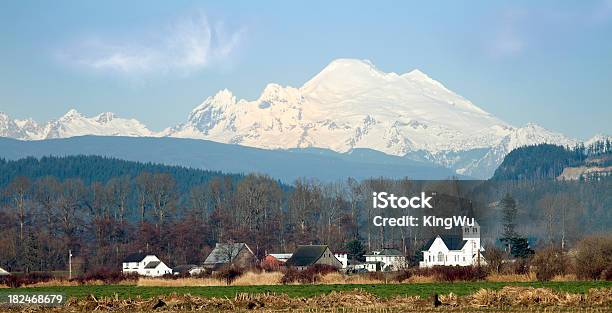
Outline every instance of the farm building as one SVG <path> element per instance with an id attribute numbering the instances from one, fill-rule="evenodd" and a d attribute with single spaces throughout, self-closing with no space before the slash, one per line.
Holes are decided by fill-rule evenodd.
<path id="1" fill-rule="evenodd" d="M 213 250 L 206 259 L 203 264 L 204 267 L 210 269 L 217 269 L 222 266 L 230 264 L 245 268 L 254 265 L 257 259 L 251 249 L 244 243 L 217 243 Z"/>
<path id="2" fill-rule="evenodd" d="M 167 266 L 167 265 L 154 255 L 149 255 L 141 253 L 135 253 L 126 257 L 123 261 L 123 274 L 137 274 L 143 276 L 157 277 L 162 276 L 166 274 L 172 274 L 172 269 Z"/>
<path id="3" fill-rule="evenodd" d="M 334 251 L 334 256 L 340 261 L 342 265 L 341 269 L 346 269 L 348 266 L 348 252 L 342 251 L 336 251 L 335 253 Z"/>
<path id="4" fill-rule="evenodd" d="M 197 265 L 192 264 L 188 264 L 186 265 L 181 265 L 177 266 L 172 269 L 174 275 L 192 275 L 194 270 L 194 269 L 198 268 Z"/>
<path id="5" fill-rule="evenodd" d="M 7 271 L 0 267 L 0 276 L 7 276 L 11 274 Z"/>
<path id="6" fill-rule="evenodd" d="M 290 259 L 286 262 L 287 266 L 295 267 L 300 270 L 306 269 L 306 268 L 317 264 L 335 266 L 333 267 L 342 268 L 342 264 L 331 251 L 327 245 L 300 245 L 295 251 Z"/>
<path id="7" fill-rule="evenodd" d="M 261 265 L 264 267 L 269 268 L 278 268 L 284 266 L 285 266 L 286 262 L 291 258 L 292 254 L 290 253 L 283 253 L 281 254 L 269 254 L 261 261 Z"/>
<path id="8" fill-rule="evenodd" d="M 466 226 L 462 228 L 463 236 L 449 235 L 439 235 L 429 240 L 426 244 L 423 253 L 423 261 L 420 262 L 419 267 L 430 267 L 439 265 L 446 266 L 462 266 L 485 265 L 486 261 L 482 255 L 483 249 L 480 244 L 480 227 L 476 222 L 476 226 Z"/>
<path id="9" fill-rule="evenodd" d="M 374 251 L 371 253 L 365 255 L 366 263 L 370 264 L 369 268 L 379 268 L 383 271 L 396 271 L 402 269 L 406 266 L 406 259 L 398 249 L 385 248 L 379 251 Z M 380 264 L 376 263 L 380 262 Z"/>
<path id="10" fill-rule="evenodd" d="M 384 263 L 379 261 L 373 262 L 375 261 L 372 261 L 368 262 L 358 262 L 354 264 L 351 266 L 354 271 L 359 272 L 366 272 L 364 271 L 371 272 L 377 272 L 382 271 L 384 264 Z"/>

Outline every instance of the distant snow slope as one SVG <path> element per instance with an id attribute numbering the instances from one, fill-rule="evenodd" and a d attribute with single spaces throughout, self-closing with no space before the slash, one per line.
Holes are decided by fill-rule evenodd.
<path id="1" fill-rule="evenodd" d="M 404 74 L 382 72 L 367 60 L 339 59 L 332 62 L 319 73 L 299 88 L 268 84 L 258 98 L 252 101 L 236 98 L 227 88 L 208 98 L 190 113 L 186 122 L 157 133 L 152 132 L 137 120 L 119 118 L 108 112 L 88 119 L 72 109 L 62 117 L 41 127 L 32 120 L 12 120 L 0 112 L 0 136 L 26 140 L 61 138 L 84 135 L 125 136 L 158 136 L 202 139 L 268 149 L 324 148 L 343 153 L 358 148 L 367 148 L 398 156 L 430 162 L 450 168 L 460 174 L 482 178 L 490 177 L 505 155 L 517 147 L 542 143 L 574 145 L 577 141 L 533 124 L 517 128 L 488 113 L 417 69 Z"/>
<path id="2" fill-rule="evenodd" d="M 22 120 L 12 120 L 5 114 L 0 111 L 0 137 L 6 137 L 24 140 L 38 140 L 56 138 L 65 138 L 86 135 L 113 136 L 131 136 L 135 137 L 150 136 L 155 135 L 146 126 L 137 120 L 120 118 L 109 112 L 100 114 L 90 118 L 84 116 L 75 110 L 70 110 L 63 116 L 56 120 L 51 121 L 42 126 L 38 124 L 32 119 Z"/>

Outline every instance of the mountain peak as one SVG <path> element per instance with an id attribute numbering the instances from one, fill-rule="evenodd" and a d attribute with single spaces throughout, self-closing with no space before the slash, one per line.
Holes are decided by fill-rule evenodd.
<path id="1" fill-rule="evenodd" d="M 376 68 L 376 67 L 371 61 L 367 60 L 354 59 L 346 58 L 339 58 L 341 59 L 336 59 L 330 62 L 317 76 L 323 75 L 338 74 L 344 75 L 352 73 L 355 74 L 367 74 L 371 75 L 373 74 L 384 75 L 385 73 Z"/>
<path id="2" fill-rule="evenodd" d="M 78 117 L 82 117 L 82 116 L 77 110 L 73 108 L 66 112 L 62 117 L 63 118 L 69 118 Z"/>
<path id="3" fill-rule="evenodd" d="M 431 80 L 431 78 L 426 74 L 420 70 L 419 69 L 415 69 L 401 76 L 415 79 L 424 79 Z"/>

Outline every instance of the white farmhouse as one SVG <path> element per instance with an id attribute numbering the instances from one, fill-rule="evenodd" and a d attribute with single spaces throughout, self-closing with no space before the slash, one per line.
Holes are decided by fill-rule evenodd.
<path id="1" fill-rule="evenodd" d="M 157 277 L 162 276 L 166 274 L 172 274 L 172 269 L 170 268 L 158 258 L 154 255 L 150 255 L 139 253 L 134 253 L 125 258 L 123 262 L 123 274 L 137 274 L 142 276 Z"/>
<path id="2" fill-rule="evenodd" d="M 343 251 L 336 251 L 338 252 L 334 252 L 334 256 L 342 263 L 342 269 L 346 269 L 348 266 L 348 253 Z"/>
<path id="3" fill-rule="evenodd" d="M 379 251 L 374 251 L 371 253 L 365 255 L 366 260 L 366 264 L 374 264 L 374 268 L 377 269 L 376 263 L 380 262 L 379 266 L 382 271 L 396 271 L 405 268 L 406 264 L 406 260 L 400 251 L 396 249 L 385 248 Z"/>
<path id="4" fill-rule="evenodd" d="M 439 235 L 429 241 L 425 246 L 423 253 L 423 261 L 419 262 L 419 267 L 448 266 L 463 266 L 486 265 L 486 261 L 482 255 L 483 249 L 480 242 L 480 227 L 476 222 L 475 226 L 466 226 L 462 228 L 463 235 L 462 237 L 450 235 Z"/>

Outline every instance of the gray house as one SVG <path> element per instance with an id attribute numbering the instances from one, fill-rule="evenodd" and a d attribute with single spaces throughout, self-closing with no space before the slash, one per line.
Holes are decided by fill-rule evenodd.
<path id="1" fill-rule="evenodd" d="M 256 262 L 256 258 L 254 254 L 247 244 L 243 243 L 217 243 L 213 250 L 206 259 L 203 264 L 204 268 L 217 269 L 222 266 L 231 264 L 239 267 L 246 268 L 253 266 Z"/>
<path id="2" fill-rule="evenodd" d="M 342 264 L 331 251 L 327 245 L 300 245 L 297 249 L 286 263 L 289 266 L 295 267 L 299 270 L 303 270 L 311 266 L 319 264 L 332 266 L 338 268 L 342 268 Z"/>

